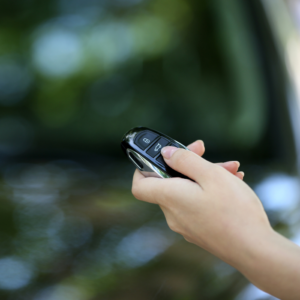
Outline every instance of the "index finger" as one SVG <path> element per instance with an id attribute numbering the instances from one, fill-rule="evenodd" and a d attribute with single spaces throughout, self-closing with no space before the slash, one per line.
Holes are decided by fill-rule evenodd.
<path id="1" fill-rule="evenodd" d="M 175 198 L 180 198 L 184 199 L 189 194 L 199 192 L 200 185 L 187 179 L 179 178 L 166 178 L 164 179 L 152 177 L 144 177 L 140 171 L 136 170 L 134 174 L 132 186 L 132 192 L 135 198 L 139 200 L 145 201 L 151 203 L 158 204 L 164 206 L 168 204 L 168 202 Z"/>
<path id="2" fill-rule="evenodd" d="M 198 140 L 196 141 L 191 144 L 187 146 L 188 149 L 200 156 L 204 156 L 203 155 L 205 151 L 205 149 L 204 142 L 202 140 Z"/>

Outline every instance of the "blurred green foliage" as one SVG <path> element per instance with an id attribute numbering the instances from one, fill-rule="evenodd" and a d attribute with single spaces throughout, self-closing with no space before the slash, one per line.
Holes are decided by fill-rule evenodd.
<path id="1" fill-rule="evenodd" d="M 188 244 L 168 229 L 161 211 L 156 206 L 136 201 L 129 191 L 133 169 L 121 152 L 119 145 L 122 135 L 132 127 L 142 125 L 161 131 L 187 145 L 198 138 L 205 141 L 209 159 L 217 160 L 240 159 L 248 182 L 259 191 L 269 209 L 269 215 L 274 226 L 288 234 L 290 224 L 282 217 L 281 210 L 288 214 L 295 202 L 289 202 L 288 207 L 271 205 L 269 191 L 277 180 L 284 183 L 285 195 L 298 191 L 293 178 L 283 173 L 293 170 L 296 157 L 287 109 L 286 83 L 280 75 L 283 67 L 277 55 L 260 1 L 174 0 L 43 0 L 2 1 L 0 13 L 0 185 L 0 299 L 19 300 L 166 299 L 178 300 L 201 299 L 234 299 L 247 284 L 246 280 L 232 268 L 195 246 Z M 275 173 L 275 177 L 268 181 L 263 179 Z"/>
<path id="2" fill-rule="evenodd" d="M 142 125 L 166 131 L 186 143 L 197 138 L 203 138 L 215 148 L 220 147 L 228 149 L 251 149 L 259 144 L 265 134 L 268 118 L 264 77 L 245 3 L 231 0 L 225 3 L 216 1 L 155 0 L 151 1 L 76 1 L 71 3 L 62 1 L 45 1 L 43 5 L 32 2 L 20 6 L 8 2 L 2 26 L 2 42 L 0 70 L 3 74 L 0 102 L 3 106 L 1 114 L 29 122 L 31 136 L 30 149 L 59 151 L 63 147 L 67 149 L 89 149 L 108 153 L 116 148 L 121 135 L 127 128 Z M 8 16 L 9 11 L 13 11 L 14 23 Z"/>

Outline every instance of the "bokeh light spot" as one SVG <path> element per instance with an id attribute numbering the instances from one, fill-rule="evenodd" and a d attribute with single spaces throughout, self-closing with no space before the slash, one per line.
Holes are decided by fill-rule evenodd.
<path id="1" fill-rule="evenodd" d="M 120 63 L 125 61 L 132 56 L 133 52 L 133 38 L 129 26 L 125 23 L 109 21 L 101 24 L 93 28 L 89 34 L 87 38 L 87 46 L 91 56 L 93 58 L 92 64 L 98 66 L 99 70 L 100 69 L 108 70 L 116 66 Z"/>
<path id="2" fill-rule="evenodd" d="M 144 56 L 154 56 L 160 54 L 164 52 L 168 49 L 172 47 L 173 43 L 173 31 L 171 27 L 162 19 L 155 16 L 146 14 L 133 19 L 131 23 L 131 27 L 135 50 L 137 54 Z"/>
<path id="3" fill-rule="evenodd" d="M 78 288 L 74 286 L 68 285 L 56 285 L 56 286 L 49 288 L 46 289 L 38 294 L 34 299 L 35 300 L 82 300 L 87 299 L 82 291 Z"/>
<path id="4" fill-rule="evenodd" d="M 52 77 L 68 77 L 80 69 L 83 61 L 83 57 L 82 46 L 79 37 L 74 32 L 59 28 L 50 28 L 43 30 L 37 37 L 33 45 L 33 61 L 38 70 L 44 75 Z"/>
<path id="5" fill-rule="evenodd" d="M 15 257 L 7 257 L 0 259 L 0 288 L 10 290 L 17 289 L 21 288 L 25 286 L 29 283 L 33 276 L 33 271 L 29 264 L 26 263 L 20 259 Z"/>
<path id="6" fill-rule="evenodd" d="M 255 187 L 255 191 L 261 200 L 265 208 L 266 209 L 275 210 L 277 211 L 282 210 L 289 211 L 295 208 L 295 207 L 299 202 L 300 196 L 300 192 L 299 179 L 295 177 L 289 176 L 285 174 L 273 174 L 265 179 Z"/>
<path id="7" fill-rule="evenodd" d="M 116 248 L 116 252 L 119 260 L 129 267 L 136 267 L 144 264 L 148 262 L 158 255 L 165 251 L 175 240 L 173 235 L 169 234 L 162 229 L 148 226 L 145 226 L 135 231 L 124 237 Z"/>

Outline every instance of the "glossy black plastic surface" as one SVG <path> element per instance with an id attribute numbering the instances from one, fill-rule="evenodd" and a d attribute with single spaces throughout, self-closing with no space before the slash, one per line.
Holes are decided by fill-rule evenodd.
<path id="1" fill-rule="evenodd" d="M 144 158 L 154 166 L 159 169 L 165 173 L 170 177 L 174 177 L 189 178 L 184 175 L 174 170 L 167 165 L 164 161 L 160 153 L 162 148 L 167 145 L 171 145 L 180 148 L 187 149 L 185 146 L 175 140 L 164 134 L 160 132 L 144 127 L 136 127 L 131 129 L 126 133 L 124 135 L 122 139 L 121 146 L 126 156 L 129 156 L 130 151 L 127 149 L 133 150 Z"/>

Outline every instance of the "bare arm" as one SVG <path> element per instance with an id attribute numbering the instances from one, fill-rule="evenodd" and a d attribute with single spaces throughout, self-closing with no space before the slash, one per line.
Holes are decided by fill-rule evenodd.
<path id="1" fill-rule="evenodd" d="M 172 147 L 165 147 L 162 152 L 165 161 L 174 169 L 195 180 L 195 182 L 180 178 L 161 179 L 155 178 L 146 178 L 137 170 L 134 176 L 132 189 L 134 196 L 138 199 L 160 205 L 164 213 L 169 226 L 174 231 L 184 236 L 186 240 L 203 248 L 230 264 L 241 272 L 252 282 L 261 289 L 281 299 L 300 299 L 300 248 L 296 245 L 275 232 L 271 227 L 267 217 L 260 201 L 250 187 L 241 180 L 243 174 L 238 175 L 215 164 L 210 163 L 194 153 L 185 150 Z"/>

